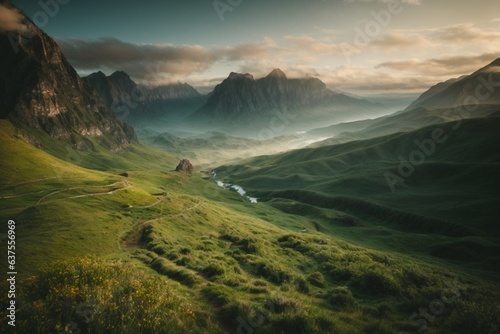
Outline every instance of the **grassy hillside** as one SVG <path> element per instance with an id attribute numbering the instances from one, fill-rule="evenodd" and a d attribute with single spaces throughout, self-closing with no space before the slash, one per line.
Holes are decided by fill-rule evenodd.
<path id="1" fill-rule="evenodd" d="M 78 141 L 83 143 L 80 147 L 75 148 L 62 141 L 56 140 L 39 130 L 21 126 L 14 128 L 6 121 L 0 119 L 0 125 L 7 133 L 18 138 L 22 138 L 43 151 L 55 157 L 77 166 L 97 170 L 116 171 L 130 169 L 165 169 L 178 162 L 177 158 L 170 154 L 153 149 L 149 146 L 138 143 L 134 144 L 130 149 L 115 153 L 106 146 L 104 142 L 97 139 L 90 139 L 86 137 L 79 137 Z"/>
<path id="2" fill-rule="evenodd" d="M 351 240 L 367 245 L 411 253 L 417 252 L 445 259 L 463 261 L 474 267 L 489 270 L 494 268 L 500 248 L 499 216 L 496 207 L 500 200 L 497 187 L 500 181 L 497 170 L 500 166 L 500 156 L 495 145 L 500 139 L 497 129 L 500 125 L 500 117 L 491 117 L 487 119 L 476 119 L 464 120 L 459 123 L 444 123 L 408 133 L 400 133 L 368 140 L 351 142 L 338 145 L 304 149 L 278 155 L 259 157 L 245 161 L 239 165 L 217 168 L 217 174 L 228 182 L 240 185 L 252 195 L 288 213 L 299 214 L 314 220 L 318 229 L 333 235 L 344 234 Z M 426 150 L 432 154 L 424 154 L 425 161 L 404 169 L 405 174 L 400 174 L 400 156 L 408 161 L 418 156 L 411 153 Z M 441 132 L 440 143 L 428 144 L 436 128 Z M 391 188 L 387 181 L 387 174 L 398 178 Z M 420 149 L 415 140 L 427 143 L 427 148 Z M 367 240 L 365 236 L 372 232 L 377 232 Z M 437 238 L 429 238 L 428 234 L 436 234 Z M 409 174 L 407 168 L 412 168 L 413 172 Z"/>
<path id="3" fill-rule="evenodd" d="M 499 324 L 496 315 L 500 311 L 498 287 L 496 283 L 459 265 L 443 266 L 443 262 L 415 253 L 376 250 L 376 246 L 364 247 L 346 241 L 351 237 L 347 232 L 334 237 L 322 219 L 333 218 L 346 225 L 357 224 L 358 220 L 342 211 L 284 199 L 276 199 L 267 203 L 251 204 L 235 193 L 217 187 L 208 175 L 200 173 L 189 175 L 172 172 L 176 161 L 169 155 L 144 147 L 136 147 L 132 152 L 116 155 L 97 148 L 82 160 L 80 164 L 103 170 L 88 169 L 57 158 L 27 143 L 9 123 L 1 121 L 2 160 L 0 172 L 1 218 L 16 220 L 18 286 L 22 287 L 17 297 L 17 332 L 168 333 L 282 333 L 374 333 L 415 332 L 426 326 L 429 333 L 496 333 Z M 431 321 L 418 314 L 420 308 L 434 307 L 442 299 L 443 310 L 432 308 L 439 317 Z M 42 146 L 48 151 L 65 152 L 67 148 L 45 138 Z M 384 230 L 374 225 L 362 233 L 380 235 Z M 395 242 L 407 234 L 392 235 Z M 1 332 L 7 332 L 6 323 L 2 322 Z"/>
<path id="4" fill-rule="evenodd" d="M 478 106 L 465 106 L 454 108 L 432 109 L 421 107 L 417 107 L 374 119 L 341 124 L 309 131 L 309 135 L 325 135 L 333 137 L 311 145 L 311 147 L 319 147 L 329 145 L 333 145 L 353 140 L 360 140 L 374 138 L 388 135 L 400 132 L 408 132 L 417 130 L 427 126 L 435 125 L 446 122 L 456 121 L 461 119 L 487 117 L 499 110 L 499 106 L 486 104 Z M 472 108 L 474 112 L 469 112 Z"/>

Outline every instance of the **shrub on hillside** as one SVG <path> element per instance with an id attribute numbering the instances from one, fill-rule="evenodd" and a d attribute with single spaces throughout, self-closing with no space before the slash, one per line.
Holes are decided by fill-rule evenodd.
<path id="1" fill-rule="evenodd" d="M 203 294 L 209 301 L 218 305 L 224 305 L 228 304 L 231 299 L 228 290 L 223 287 L 214 285 L 209 285 L 201 289 Z"/>
<path id="2" fill-rule="evenodd" d="M 337 310 L 348 310 L 354 308 L 356 304 L 356 302 L 350 290 L 346 287 L 337 287 L 328 291 L 326 298 L 326 300 L 331 307 Z"/>
<path id="3" fill-rule="evenodd" d="M 314 286 L 319 287 L 324 287 L 324 278 L 321 272 L 316 271 L 316 272 L 311 273 L 307 278 L 308 282 Z"/>
<path id="4" fill-rule="evenodd" d="M 265 262 L 256 262 L 257 269 L 257 273 L 273 283 L 280 284 L 291 281 L 293 279 L 293 275 L 289 272 L 278 265 Z"/>
<path id="5" fill-rule="evenodd" d="M 222 275 L 225 271 L 223 267 L 220 265 L 216 263 L 211 263 L 204 267 L 202 271 L 204 275 L 208 278 L 213 278 L 213 277 Z"/>
<path id="6" fill-rule="evenodd" d="M 181 268 L 178 268 L 172 265 L 166 260 L 160 257 L 153 259 L 149 265 L 150 267 L 159 273 L 179 282 L 184 285 L 192 287 L 197 283 L 196 277 L 187 271 Z"/>
<path id="7" fill-rule="evenodd" d="M 281 296 L 276 296 L 269 299 L 265 302 L 265 309 L 271 312 L 276 313 L 282 313 L 286 311 L 292 311 L 298 309 L 299 305 L 299 304 L 296 300 L 289 298 Z"/>
<path id="8" fill-rule="evenodd" d="M 309 285 L 307 281 L 304 277 L 300 276 L 298 277 L 296 277 L 294 281 L 296 289 L 298 292 L 305 293 L 305 294 L 309 292 Z"/>
<path id="9" fill-rule="evenodd" d="M 366 293 L 373 295 L 397 295 L 400 291 L 400 287 L 397 281 L 393 278 L 389 272 L 384 272 L 380 269 L 376 269 L 372 268 L 363 272 L 354 278 L 351 283 L 355 287 Z"/>
<path id="10" fill-rule="evenodd" d="M 286 235 L 279 238 L 278 237 L 278 241 L 281 247 L 293 249 L 299 252 L 304 254 L 309 252 L 312 250 L 310 246 L 304 243 L 304 241 L 300 239 L 300 238 L 293 235 Z"/>

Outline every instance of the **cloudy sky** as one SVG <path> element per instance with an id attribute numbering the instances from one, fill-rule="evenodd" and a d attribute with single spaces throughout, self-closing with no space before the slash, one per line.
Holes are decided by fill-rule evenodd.
<path id="1" fill-rule="evenodd" d="M 58 41 L 69 61 L 83 76 L 99 69 L 108 74 L 116 70 L 125 70 L 138 82 L 154 84 L 180 81 L 188 83 L 206 92 L 231 72 L 248 72 L 257 77 L 263 76 L 278 66 L 290 77 L 316 76 L 333 88 L 364 96 L 417 94 L 440 81 L 470 73 L 500 57 L 500 0 L 224 0 L 151 0 L 147 1 L 127 0 L 116 1 L 106 0 L 62 0 L 20 1 L 12 0 L 14 4 L 27 13 L 37 24 Z"/>

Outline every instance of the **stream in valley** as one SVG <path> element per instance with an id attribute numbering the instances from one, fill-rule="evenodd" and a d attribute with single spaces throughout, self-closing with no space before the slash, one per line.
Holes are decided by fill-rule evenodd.
<path id="1" fill-rule="evenodd" d="M 252 203 L 257 203 L 258 199 L 254 197 L 247 196 L 245 191 L 241 186 L 228 184 L 216 179 L 217 175 L 215 171 L 210 172 L 214 181 L 220 187 L 224 189 L 237 192 L 238 194 L 247 199 Z"/>

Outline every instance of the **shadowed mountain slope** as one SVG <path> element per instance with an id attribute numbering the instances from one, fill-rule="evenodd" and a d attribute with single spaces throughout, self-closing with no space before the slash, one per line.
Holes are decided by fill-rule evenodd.
<path id="1" fill-rule="evenodd" d="M 98 138 L 106 146 L 114 151 L 119 151 L 130 147 L 131 142 L 135 140 L 135 134 L 132 128 L 117 119 L 91 86 L 81 79 L 62 53 L 59 47 L 54 40 L 37 27 L 26 16 L 25 20 L 26 26 L 24 32 L 9 32 L 0 35 L 0 104 L 0 117 L 17 124 L 43 130 L 51 136 L 70 143 L 76 147 L 84 147 L 84 137 Z"/>

